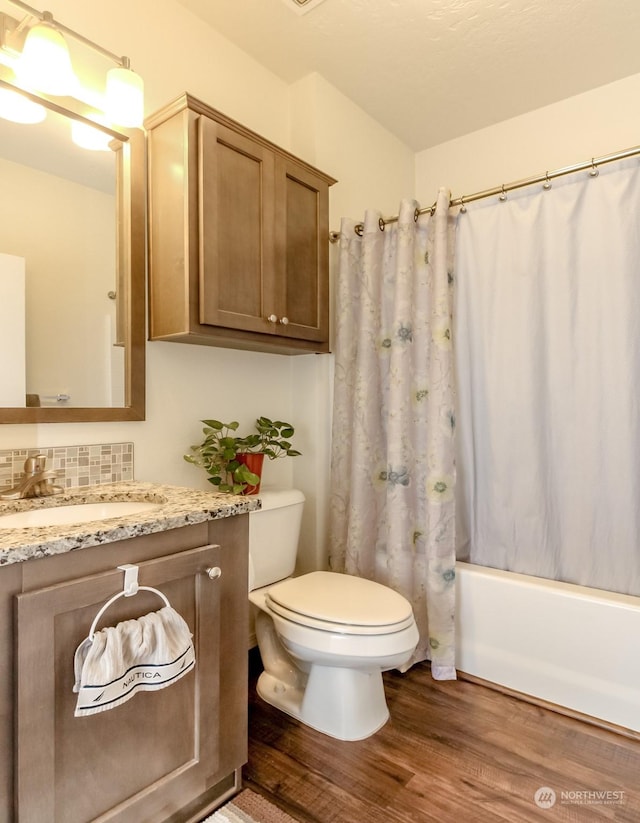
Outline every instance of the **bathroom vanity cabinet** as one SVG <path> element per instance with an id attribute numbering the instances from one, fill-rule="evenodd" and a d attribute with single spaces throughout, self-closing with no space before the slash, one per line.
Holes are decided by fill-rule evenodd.
<path id="1" fill-rule="evenodd" d="M 149 173 L 150 313 L 150 338 L 290 354 L 329 351 L 328 188 L 335 180 L 187 94 L 147 120 Z"/>
<path id="2" fill-rule="evenodd" d="M 247 758 L 247 595 L 248 515 L 238 515 L 0 567 L 0 822 L 37 823 L 107 821 L 114 823 L 194 823 L 239 788 L 240 770 Z M 123 587 L 123 572 L 116 567 L 125 563 L 139 566 L 139 584 L 159 589 L 186 620 L 194 636 L 196 669 L 162 690 L 136 693 L 128 702 L 99 714 L 76 718 L 73 663 L 75 649 L 86 636 L 100 607 Z M 101 619 L 99 628 L 161 608 L 163 603 L 154 592 L 140 592 L 134 596 L 118 598 Z"/>

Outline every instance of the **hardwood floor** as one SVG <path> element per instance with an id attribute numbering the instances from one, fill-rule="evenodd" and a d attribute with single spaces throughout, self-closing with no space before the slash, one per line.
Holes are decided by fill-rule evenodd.
<path id="1" fill-rule="evenodd" d="M 606 731 L 500 693 L 479 684 L 462 681 L 433 682 L 428 664 L 419 664 L 403 675 L 393 671 L 383 675 L 391 717 L 381 731 L 365 741 L 340 742 L 306 727 L 265 703 L 254 693 L 258 670 L 252 651 L 249 718 L 249 760 L 244 772 L 244 785 L 262 794 L 303 823 L 486 823 L 622 821 L 640 822 L 640 741 Z M 537 790 L 548 786 L 557 794 L 554 806 L 541 809 L 533 800 Z"/>

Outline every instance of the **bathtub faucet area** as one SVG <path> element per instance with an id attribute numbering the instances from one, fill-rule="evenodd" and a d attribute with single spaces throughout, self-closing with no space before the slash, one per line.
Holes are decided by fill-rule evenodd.
<path id="1" fill-rule="evenodd" d="M 63 489 L 52 482 L 57 476 L 57 472 L 53 470 L 46 470 L 46 456 L 41 454 L 26 459 L 22 477 L 17 485 L 5 492 L 0 493 L 0 499 L 5 500 L 44 497 L 62 493 Z"/>

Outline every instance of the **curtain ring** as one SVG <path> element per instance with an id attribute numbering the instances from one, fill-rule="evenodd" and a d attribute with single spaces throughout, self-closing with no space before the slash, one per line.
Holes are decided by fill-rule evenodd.
<path id="1" fill-rule="evenodd" d="M 356 234 L 360 237 L 362 237 L 363 236 L 364 226 L 362 223 L 359 223 L 355 225 L 354 230 Z"/>
<path id="2" fill-rule="evenodd" d="M 592 160 L 591 169 L 588 174 L 592 177 L 597 177 L 599 174 L 599 170 L 596 165 L 593 157 Z"/>
<path id="3" fill-rule="evenodd" d="M 505 187 L 503 183 L 501 187 L 501 192 L 499 196 L 499 200 L 503 202 L 507 200 L 507 195 L 505 191 Z"/>
<path id="4" fill-rule="evenodd" d="M 548 190 L 552 187 L 551 180 L 550 182 L 548 170 L 545 174 L 546 179 L 544 183 L 543 184 L 543 189 Z"/>
<path id="5" fill-rule="evenodd" d="M 414 222 L 417 223 L 420 215 L 420 210 L 417 206 L 414 211 Z"/>
<path id="6" fill-rule="evenodd" d="M 464 196 L 460 196 L 460 212 L 462 213 L 466 213 L 467 209 Z"/>
<path id="7" fill-rule="evenodd" d="M 385 222 L 383 218 L 381 216 L 378 221 L 378 224 L 380 231 L 384 232 L 385 228 Z"/>

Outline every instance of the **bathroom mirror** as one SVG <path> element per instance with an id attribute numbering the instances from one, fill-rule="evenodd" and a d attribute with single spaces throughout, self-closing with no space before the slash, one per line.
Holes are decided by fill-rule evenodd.
<path id="1" fill-rule="evenodd" d="M 23 386 L 18 381 L 17 394 L 0 404 L 0 423 L 83 422 L 145 419 L 145 308 L 145 204 L 144 133 L 140 130 L 100 129 L 105 139 L 102 151 L 77 147 L 71 140 L 71 128 L 89 124 L 90 108 L 72 98 L 52 98 L 19 91 L 25 97 L 46 107 L 46 119 L 40 124 L 21 125 L 0 118 L 0 325 L 4 326 L 2 380 L 6 387 L 23 348 Z M 3 292 L 3 264 L 22 266 L 22 280 L 10 280 Z M 4 68 L 0 65 L 0 89 L 17 90 Z M 14 296 L 14 282 L 24 282 L 23 295 L 18 294 L 15 311 L 9 302 Z"/>

